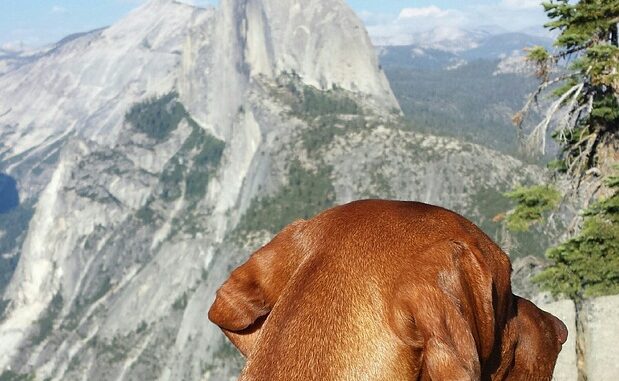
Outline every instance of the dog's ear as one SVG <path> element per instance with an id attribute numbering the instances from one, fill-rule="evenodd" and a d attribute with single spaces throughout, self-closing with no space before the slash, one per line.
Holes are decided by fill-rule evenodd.
<path id="1" fill-rule="evenodd" d="M 550 319 L 555 332 L 556 334 L 557 340 L 562 346 L 567 341 L 568 335 L 568 330 L 566 325 L 560 319 L 549 313 L 547 313 L 548 317 L 548 319 Z"/>
<path id="2" fill-rule="evenodd" d="M 303 227 L 306 221 L 297 221 L 284 228 L 273 240 L 253 254 L 248 261 L 233 271 L 228 279 L 217 292 L 215 300 L 209 311 L 208 316 L 210 320 L 221 328 L 228 337 L 246 357 L 249 354 L 265 319 L 277 301 L 282 291 L 304 257 L 304 251 L 301 244 Z"/>
<path id="3" fill-rule="evenodd" d="M 396 331 L 405 342 L 413 343 L 421 337 L 423 356 L 422 372 L 431 379 L 442 380 L 479 380 L 481 376 L 480 358 L 490 354 L 494 340 L 494 315 L 492 303 L 492 276 L 479 254 L 472 251 L 467 244 L 451 241 L 443 241 L 431 246 L 422 253 L 412 256 L 410 262 L 405 265 L 400 277 L 400 288 L 395 299 L 396 303 L 396 314 L 400 316 L 400 322 L 396 327 Z"/>
<path id="4" fill-rule="evenodd" d="M 557 318 L 551 314 L 542 310 L 528 300 L 514 296 L 514 302 L 516 311 L 514 317 L 510 323 L 514 328 L 515 345 L 510 360 L 509 368 L 506 372 L 505 380 L 514 381 L 523 379 L 541 381 L 550 381 L 553 375 L 555 363 L 568 334 L 566 326 Z"/>

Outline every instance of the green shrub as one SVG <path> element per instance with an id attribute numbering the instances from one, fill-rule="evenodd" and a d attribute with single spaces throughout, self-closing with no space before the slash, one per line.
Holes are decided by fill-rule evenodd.
<path id="1" fill-rule="evenodd" d="M 125 116 L 125 119 L 132 124 L 135 129 L 144 133 L 150 137 L 158 141 L 164 140 L 170 133 L 175 130 L 180 122 L 187 114 L 185 109 L 181 103 L 177 101 L 178 94 L 175 92 L 171 92 L 161 97 L 149 99 L 141 103 L 134 105 Z"/>
<path id="2" fill-rule="evenodd" d="M 22 374 L 18 373 L 8 370 L 7 370 L 0 374 L 0 381 L 34 381 L 36 378 L 35 374 Z"/>
<path id="3" fill-rule="evenodd" d="M 162 189 L 160 194 L 162 199 L 166 202 L 171 202 L 176 200 L 182 195 L 181 184 L 184 177 L 184 169 L 180 162 L 179 158 L 174 157 L 164 170 L 160 178 L 160 182 Z"/>
<path id="4" fill-rule="evenodd" d="M 145 332 L 148 327 L 148 325 L 145 321 L 141 321 L 136 330 L 136 334 L 140 334 Z"/>
<path id="5" fill-rule="evenodd" d="M 43 342 L 49 335 L 52 331 L 54 326 L 54 322 L 60 313 L 62 309 L 63 305 L 63 298 L 60 292 L 59 292 L 54 295 L 48 307 L 41 318 L 38 321 L 38 332 L 31 339 L 31 345 L 37 345 Z"/>
<path id="6" fill-rule="evenodd" d="M 361 110 L 357 103 L 346 95 L 343 91 L 334 90 L 322 91 L 313 87 L 305 85 L 303 88 L 301 102 L 293 110 L 298 113 L 314 116 L 319 116 L 333 114 L 358 114 Z"/>
<path id="7" fill-rule="evenodd" d="M 175 300 L 172 306 L 174 310 L 179 311 L 184 311 L 188 304 L 189 299 L 189 295 L 185 292 Z"/>
<path id="8" fill-rule="evenodd" d="M 531 225 L 543 220 L 544 213 L 556 208 L 561 199 L 561 195 L 557 190 L 550 186 L 546 185 L 540 185 L 531 187 L 519 187 L 515 190 L 504 195 L 517 202 L 517 206 L 507 217 L 507 225 L 510 230 L 523 232 L 528 230 Z"/>
<path id="9" fill-rule="evenodd" d="M 220 164 L 225 146 L 224 142 L 207 133 L 201 128 L 196 125 L 192 134 L 188 139 L 183 150 L 191 155 L 191 159 L 192 163 L 189 168 L 185 178 L 186 194 L 186 198 L 192 202 L 197 202 L 206 194 L 210 178 L 214 176 Z"/>
<path id="10" fill-rule="evenodd" d="M 198 152 L 194 158 L 194 165 L 201 167 L 218 167 L 221 161 L 225 144 L 224 142 L 212 136 L 207 134 L 200 130 L 203 134 L 199 134 L 199 141 L 194 145 L 198 150 Z"/>
<path id="11" fill-rule="evenodd" d="M 224 142 L 207 133 L 190 118 L 190 124 L 193 128 L 192 132 L 179 151 L 166 166 L 160 179 L 162 189 L 161 196 L 164 201 L 169 202 L 177 200 L 182 194 L 181 184 L 185 183 L 185 195 L 187 200 L 191 202 L 197 202 L 206 194 L 209 181 L 215 174 L 220 164 L 225 146 Z"/>
<path id="12" fill-rule="evenodd" d="M 136 214 L 136 218 L 138 218 L 145 226 L 151 225 L 157 221 L 159 217 L 155 211 L 153 210 L 149 204 L 148 204 L 140 208 Z"/>

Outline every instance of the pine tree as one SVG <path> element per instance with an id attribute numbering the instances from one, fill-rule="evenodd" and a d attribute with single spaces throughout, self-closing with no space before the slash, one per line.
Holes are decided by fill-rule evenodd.
<path id="1" fill-rule="evenodd" d="M 587 183 L 593 191 L 585 195 L 586 202 L 593 202 L 581 212 L 583 220 L 580 232 L 564 243 L 547 251 L 546 255 L 554 263 L 536 278 L 542 286 L 556 294 L 563 294 L 577 300 L 590 296 L 619 293 L 619 183 L 618 179 L 619 137 L 619 0 L 582 0 L 575 3 L 568 0 L 558 0 L 542 4 L 550 20 L 546 27 L 560 32 L 554 44 L 558 51 L 554 54 L 542 47 L 535 47 L 529 50 L 528 60 L 533 63 L 541 83 L 522 110 L 514 118 L 515 124 L 522 130 L 523 120 L 540 95 L 551 92 L 556 99 L 548 109 L 545 117 L 526 138 L 527 146 L 539 149 L 543 154 L 546 147 L 546 137 L 550 131 L 560 147 L 559 158 L 551 163 L 550 167 L 566 174 L 573 184 L 573 191 L 577 192 Z M 556 197 L 550 186 L 540 197 L 540 186 L 508 194 L 519 204 L 507 219 L 508 226 L 525 227 L 541 220 L 542 213 L 548 210 L 546 199 Z"/>
<path id="2" fill-rule="evenodd" d="M 525 116 L 540 94 L 549 89 L 554 89 L 553 93 L 557 98 L 548 110 L 544 119 L 528 137 L 528 144 L 544 151 L 549 128 L 553 130 L 553 137 L 559 142 L 561 150 L 560 162 L 555 162 L 555 168 L 563 170 L 573 176 L 581 176 L 592 170 L 597 174 L 609 171 L 611 159 L 616 159 L 619 124 L 619 47 L 617 25 L 619 21 L 619 0 L 582 0 L 574 4 L 566 0 L 559 0 L 542 4 L 551 21 L 545 27 L 561 31 L 554 45 L 559 51 L 554 55 L 542 47 L 534 47 L 529 51 L 528 58 L 536 67 L 536 73 L 542 82 L 522 111 L 513 118 L 517 126 L 521 127 Z"/>

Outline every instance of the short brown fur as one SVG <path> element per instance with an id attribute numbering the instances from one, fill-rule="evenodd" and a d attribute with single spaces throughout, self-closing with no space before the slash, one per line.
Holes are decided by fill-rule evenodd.
<path id="1" fill-rule="evenodd" d="M 471 222 L 448 210 L 420 203 L 367 200 L 332 208 L 307 221 L 298 221 L 288 226 L 235 271 L 219 290 L 208 315 L 248 359 L 240 381 L 353 380 L 550 380 L 557 356 L 567 336 L 565 326 L 555 317 L 542 311 L 531 303 L 512 294 L 510 282 L 511 268 L 508 256 Z"/>

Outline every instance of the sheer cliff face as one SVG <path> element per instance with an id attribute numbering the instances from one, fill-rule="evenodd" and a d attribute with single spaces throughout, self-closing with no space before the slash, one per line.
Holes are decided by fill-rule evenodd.
<path id="1" fill-rule="evenodd" d="M 236 115 L 239 106 L 248 102 L 246 95 L 259 80 L 274 80 L 283 73 L 294 73 L 302 78 L 304 83 L 327 91 L 335 85 L 364 97 L 370 103 L 384 109 L 399 108 L 383 72 L 379 70 L 379 65 L 368 36 L 361 22 L 343 1 L 313 1 L 223 0 L 215 17 L 194 30 L 184 44 L 183 71 L 180 87 L 183 100 L 189 107 L 194 117 L 215 129 L 218 135 L 229 136 L 233 133 L 229 127 Z"/>
<path id="2" fill-rule="evenodd" d="M 481 147 L 414 133 L 402 127 L 398 108 L 361 23 L 342 1 L 223 0 L 218 9 L 200 9 L 170 1 L 152 1 L 110 28 L 67 39 L 53 49 L 0 76 L 0 169 L 18 179 L 22 200 L 36 202 L 35 212 L 23 237 L 11 253 L 21 257 L 8 287 L 0 299 L 0 368 L 57 380 L 157 379 L 164 380 L 222 380 L 234 375 L 242 365 L 216 328 L 207 323 L 206 313 L 216 290 L 230 270 L 291 217 L 309 215 L 329 205 L 364 197 L 383 197 L 413 199 L 441 204 L 487 222 L 495 211 L 478 206 L 491 189 L 508 189 L 518 182 L 539 177 L 536 169 Z"/>
<path id="3" fill-rule="evenodd" d="M 263 74 L 271 77 L 276 73 L 293 70 L 301 76 L 307 84 L 324 89 L 330 89 L 334 84 L 348 90 L 375 95 L 376 99 L 382 106 L 395 107 L 395 101 L 382 73 L 377 73 L 378 63 L 376 57 L 367 51 L 371 43 L 362 23 L 343 2 L 326 2 L 318 0 L 304 1 L 295 1 L 259 0 L 247 2 L 245 10 L 247 19 L 247 42 L 246 53 L 251 63 L 250 72 L 257 74 Z M 314 33 L 318 29 L 322 33 Z"/>

